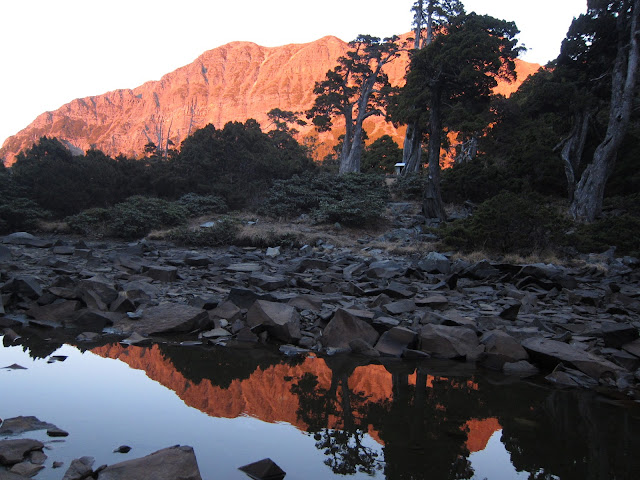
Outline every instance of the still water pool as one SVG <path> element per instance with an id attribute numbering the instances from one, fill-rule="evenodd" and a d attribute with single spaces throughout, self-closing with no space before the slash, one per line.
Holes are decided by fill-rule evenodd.
<path id="1" fill-rule="evenodd" d="M 268 456 L 287 472 L 286 479 L 368 478 L 391 479 L 640 479 L 640 421 L 636 410 L 611 404 L 592 392 L 554 390 L 541 383 L 510 380 L 505 377 L 476 370 L 467 365 L 430 361 L 421 363 L 391 362 L 383 365 L 347 357 L 316 357 L 284 358 L 275 352 L 156 344 L 149 347 L 123 346 L 116 343 L 83 350 L 75 346 L 0 346 L 0 418 L 32 415 L 70 432 L 64 440 L 48 438 L 44 431 L 26 433 L 21 436 L 46 441 L 47 467 L 35 478 L 60 480 L 72 459 L 88 455 L 96 458 L 95 466 L 136 458 L 175 444 L 193 445 L 203 479 L 247 479 L 239 467 Z M 133 448 L 127 455 L 112 452 L 123 443 Z M 62 469 L 51 469 L 52 461 L 64 462 Z M 26 369 L 3 369 L 16 363 Z"/>

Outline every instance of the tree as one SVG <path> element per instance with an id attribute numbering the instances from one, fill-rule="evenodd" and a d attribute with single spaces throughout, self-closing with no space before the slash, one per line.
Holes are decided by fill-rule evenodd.
<path id="1" fill-rule="evenodd" d="M 489 109 L 493 89 L 497 84 L 497 77 L 512 81 L 515 77 L 515 59 L 520 50 L 514 37 L 518 32 L 515 23 L 472 13 L 459 15 L 451 19 L 446 34 L 436 36 L 430 44 L 412 56 L 410 68 L 406 77 L 406 84 L 401 94 L 405 98 L 413 99 L 415 106 L 429 113 L 428 178 L 423 201 L 423 212 L 426 218 L 444 220 L 445 214 L 440 191 L 440 157 L 441 145 L 446 137 L 443 133 L 444 126 L 455 127 L 456 120 L 465 116 L 460 113 L 465 112 L 476 115 Z"/>
<path id="2" fill-rule="evenodd" d="M 338 59 L 338 66 L 327 72 L 325 80 L 316 83 L 314 90 L 316 97 L 313 107 L 307 112 L 307 118 L 311 119 L 319 131 L 329 131 L 333 126 L 333 118 L 342 117 L 345 122 L 345 135 L 340 156 L 340 174 L 360 171 L 361 158 L 363 147 L 362 134 L 364 121 L 369 117 L 382 115 L 386 110 L 391 90 L 387 75 L 382 70 L 385 65 L 398 56 L 399 47 L 396 43 L 397 37 L 383 39 L 361 34 L 356 40 L 350 43 L 351 50 Z"/>
<path id="3" fill-rule="evenodd" d="M 419 0 L 414 3 L 412 9 L 414 13 L 414 50 L 419 50 L 432 42 L 435 31 L 441 31 L 446 29 L 446 25 L 452 17 L 463 14 L 465 9 L 459 0 Z M 418 108 L 411 103 L 405 106 L 412 118 L 407 124 L 403 150 L 403 162 L 405 166 L 403 174 L 413 173 L 418 171 L 421 165 L 422 143 L 426 124 Z"/>
<path id="4" fill-rule="evenodd" d="M 362 163 L 361 168 L 362 172 L 381 173 L 394 173 L 395 169 L 395 164 L 402 161 L 402 151 L 390 135 L 383 135 L 365 148 L 362 158 Z"/>
<path id="5" fill-rule="evenodd" d="M 640 28 L 639 24 L 640 0 L 609 1 L 605 0 L 588 0 L 588 12 L 574 20 L 564 41 L 558 62 L 561 75 L 567 76 L 574 75 L 574 84 L 581 86 L 580 92 L 588 98 L 596 98 L 603 85 L 607 85 L 610 95 L 608 110 L 606 133 L 595 149 L 591 160 L 577 180 L 588 131 L 593 115 L 598 107 L 585 101 L 574 117 L 574 125 L 566 139 L 559 146 L 564 162 L 569 188 L 574 190 L 570 193 L 571 204 L 569 210 L 574 219 L 591 223 L 601 212 L 605 186 L 612 172 L 618 152 L 628 129 L 636 90 L 640 55 Z"/>
<path id="6" fill-rule="evenodd" d="M 299 112 L 285 111 L 278 108 L 275 108 L 266 113 L 271 122 L 267 127 L 273 125 L 275 130 L 285 132 L 291 135 L 295 135 L 300 132 L 292 125 L 304 126 L 308 124 L 305 121 L 299 118 Z"/>

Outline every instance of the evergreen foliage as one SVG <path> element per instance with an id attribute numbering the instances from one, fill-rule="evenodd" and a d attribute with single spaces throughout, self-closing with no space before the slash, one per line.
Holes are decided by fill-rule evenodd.
<path id="1" fill-rule="evenodd" d="M 289 180 L 277 181 L 269 192 L 261 212 L 271 216 L 289 218 L 302 214 L 309 214 L 317 221 L 323 223 L 337 222 L 350 226 L 362 226 L 369 225 L 381 218 L 384 212 L 385 203 L 390 197 L 382 176 L 361 174 L 351 174 L 340 176 L 330 174 L 312 175 L 308 174 L 303 176 L 295 176 Z"/>

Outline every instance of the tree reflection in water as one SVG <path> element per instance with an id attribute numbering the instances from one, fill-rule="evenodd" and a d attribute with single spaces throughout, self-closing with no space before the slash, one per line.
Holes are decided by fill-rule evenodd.
<path id="1" fill-rule="evenodd" d="M 313 434 L 316 441 L 316 447 L 324 452 L 327 457 L 324 462 L 334 473 L 344 475 L 360 472 L 370 474 L 382 468 L 382 463 L 374 449 L 363 445 L 363 439 L 370 425 L 369 412 L 372 404 L 362 392 L 352 392 L 347 383 L 358 364 L 346 357 L 331 357 L 326 360 L 327 365 L 331 370 L 331 382 L 328 389 L 321 386 L 316 375 L 309 373 L 303 374 L 291 388 L 292 393 L 298 396 L 300 406 L 297 412 L 298 418 L 308 426 L 308 432 Z"/>

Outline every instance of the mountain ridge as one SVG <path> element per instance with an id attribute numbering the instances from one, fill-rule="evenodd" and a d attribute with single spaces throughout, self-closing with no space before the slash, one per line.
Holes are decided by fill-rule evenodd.
<path id="1" fill-rule="evenodd" d="M 276 47 L 264 47 L 252 42 L 235 41 L 204 52 L 192 62 L 164 75 L 158 80 L 151 80 L 133 88 L 116 89 L 102 94 L 75 99 L 55 110 L 42 113 L 29 125 L 5 141 L 0 152 L 8 165 L 12 164 L 17 153 L 29 147 L 43 136 L 57 137 L 78 152 L 96 148 L 114 157 L 120 154 L 135 157 L 142 155 L 146 142 L 165 143 L 168 138 L 177 146 L 193 131 L 210 123 L 219 128 L 229 121 L 245 121 L 250 118 L 256 119 L 264 129 L 270 124 L 266 113 L 273 108 L 302 112 L 310 108 L 314 100 L 313 87 L 348 49 L 348 43 L 329 35 L 309 43 L 293 43 Z M 307 139 L 319 145 L 315 156 L 320 159 L 335 145 L 340 134 L 340 122 L 333 131 L 317 134 L 311 125 L 300 128 L 299 140 Z M 379 116 L 368 120 L 365 126 L 372 140 L 389 133 L 401 146 L 404 129 L 396 129 Z M 540 66 L 517 60 L 518 80 L 511 84 L 502 82 L 496 90 L 504 94 L 509 94 Z M 388 65 L 386 71 L 393 85 L 402 85 L 409 56 L 405 53 Z"/>

